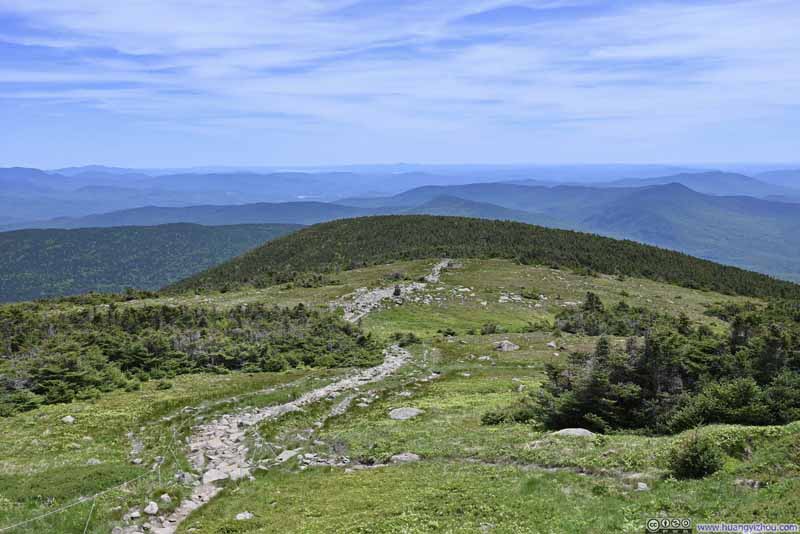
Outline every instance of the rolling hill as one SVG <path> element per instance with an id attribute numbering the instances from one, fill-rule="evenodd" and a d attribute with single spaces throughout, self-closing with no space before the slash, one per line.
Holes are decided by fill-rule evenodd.
<path id="1" fill-rule="evenodd" d="M 548 226 L 559 226 L 559 221 L 546 215 L 511 209 L 493 204 L 468 200 L 452 196 L 438 196 L 414 208 L 397 210 L 398 214 L 438 215 L 443 216 L 456 216 L 500 220 L 508 220 Z M 386 212 L 392 211 L 386 208 Z M 381 212 L 379 207 L 376 211 Z"/>
<path id="2" fill-rule="evenodd" d="M 292 225 L 238 225 L 211 227 L 189 224 L 172 224 L 152 227 L 93 228 L 70 230 L 24 230 L 0 233 L 0 301 L 15 301 L 76 294 L 92 291 L 105 292 L 118 292 L 128 287 L 140 289 L 154 289 L 178 280 L 238 255 L 273 238 L 284 235 L 300 227 Z"/>
<path id="3" fill-rule="evenodd" d="M 232 260 L 173 285 L 168 290 L 175 292 L 190 290 L 219 289 L 233 285 L 254 283 L 267 284 L 292 272 L 327 272 L 358 266 L 386 263 L 390 261 L 440 257 L 511 258 L 522 262 L 592 270 L 605 273 L 639 276 L 678 284 L 752 296 L 800 296 L 800 286 L 736 268 L 725 266 L 679 253 L 629 241 L 621 241 L 578 232 L 551 229 L 514 222 L 451 217 L 419 216 L 382 216 L 342 220 L 316 225 L 268 243 Z"/>
<path id="4" fill-rule="evenodd" d="M 797 265 L 798 258 L 795 251 L 800 250 L 800 205 L 768 201 L 747 197 L 718 197 L 703 195 L 677 184 L 639 190 L 605 207 L 602 211 L 588 217 L 580 223 L 582 228 L 607 235 L 632 239 L 668 248 L 677 249 L 704 258 L 771 273 L 784 278 L 799 279 L 800 275 Z"/>
<path id="5" fill-rule="evenodd" d="M 513 211 L 507 213 L 510 219 L 631 239 L 677 250 L 701 257 L 794 280 L 800 279 L 800 204 L 742 196 L 720 196 L 703 194 L 677 183 L 644 187 L 526 186 L 502 183 L 449 186 L 431 186 L 414 189 L 391 197 L 367 199 L 350 199 L 347 203 L 373 208 L 422 204 L 443 196 L 493 204 Z M 533 220 L 519 212 L 528 212 L 538 218 Z"/>

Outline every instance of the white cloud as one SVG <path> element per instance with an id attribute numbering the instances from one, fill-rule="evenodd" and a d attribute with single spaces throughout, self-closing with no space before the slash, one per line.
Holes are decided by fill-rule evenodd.
<path id="1" fill-rule="evenodd" d="M 660 139 L 714 123 L 777 118 L 785 108 L 797 109 L 800 77 L 795 58 L 800 57 L 800 4 L 791 0 L 761 0 L 690 3 L 644 2 L 593 16 L 546 19 L 510 28 L 469 27 L 452 23 L 459 18 L 509 3 L 497 0 L 383 1 L 384 10 L 360 8 L 347 0 L 196 1 L 182 0 L 143 0 L 135 2 L 109 2 L 102 0 L 0 0 L 0 9 L 25 19 L 30 31 L 0 31 L 0 39 L 21 44 L 41 43 L 69 56 L 71 61 L 0 67 L 0 82 L 15 83 L 0 96 L 88 104 L 147 124 L 163 124 L 165 117 L 198 128 L 287 128 L 288 116 L 314 119 L 293 126 L 314 136 L 333 129 L 371 132 L 388 143 L 394 138 L 386 130 L 417 130 L 420 139 L 448 132 L 460 132 L 451 140 L 471 149 L 481 139 L 472 129 L 515 140 L 508 146 L 518 146 L 528 136 L 546 127 L 586 143 L 600 135 L 617 139 L 653 135 Z M 589 2 L 515 2 L 535 8 L 593 4 Z"/>

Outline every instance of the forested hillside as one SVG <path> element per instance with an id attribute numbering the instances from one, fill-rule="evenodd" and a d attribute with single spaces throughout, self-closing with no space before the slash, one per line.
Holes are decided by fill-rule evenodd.
<path id="1" fill-rule="evenodd" d="M 718 196 L 700 193 L 680 183 L 672 183 L 642 187 L 529 186 L 496 183 L 492 184 L 473 184 L 445 187 L 422 187 L 392 197 L 347 200 L 354 205 L 370 206 L 374 209 L 416 205 L 444 196 L 494 205 L 494 209 L 464 215 L 508 219 L 554 227 L 590 232 L 617 238 L 630 239 L 683 252 L 695 256 L 769 274 L 789 280 L 800 280 L 800 257 L 800 208 L 797 203 L 740 196 Z M 508 217 L 495 217 L 491 214 L 502 208 L 507 208 Z M 453 213 L 438 212 L 433 214 L 463 215 L 453 209 Z M 702 178 L 696 178 L 688 183 L 702 182 Z"/>
<path id="2" fill-rule="evenodd" d="M 89 228 L 70 230 L 24 230 L 0 233 L 0 301 L 14 301 L 83 293 L 88 291 L 117 292 L 129 287 L 140 289 L 155 289 L 227 260 L 269 240 L 296 230 L 300 226 L 274 224 L 252 225 L 237 225 L 210 227 L 191 224 L 174 224 L 150 227 Z"/>
<path id="3" fill-rule="evenodd" d="M 736 268 L 717 264 L 675 252 L 629 241 L 616 240 L 578 232 L 551 229 L 514 222 L 450 217 L 420 216 L 383 216 L 343 220 L 313 226 L 258 248 L 238 258 L 171 286 L 172 291 L 199 289 L 222 289 L 244 284 L 268 285 L 291 278 L 291 274 L 312 271 L 322 272 L 401 260 L 435 257 L 511 258 L 527 264 L 541 264 L 621 275 L 640 276 L 682 285 L 752 296 L 800 296 L 800 286 Z"/>

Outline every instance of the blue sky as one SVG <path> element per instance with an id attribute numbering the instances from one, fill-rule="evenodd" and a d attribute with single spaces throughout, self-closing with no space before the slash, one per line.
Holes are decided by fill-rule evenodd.
<path id="1" fill-rule="evenodd" d="M 0 115 L 4 132 L 0 142 L 0 164 L 48 167 L 93 163 L 128 166 L 263 165 L 417 162 L 440 163 L 535 163 L 800 161 L 800 2 L 793 0 L 712 1 L 532 0 L 147 0 L 0 0 Z"/>

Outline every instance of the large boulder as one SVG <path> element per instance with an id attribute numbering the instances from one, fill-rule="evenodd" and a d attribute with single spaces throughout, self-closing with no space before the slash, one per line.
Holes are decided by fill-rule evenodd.
<path id="1" fill-rule="evenodd" d="M 415 417 L 424 413 L 421 409 L 406 407 L 404 408 L 398 408 L 394 409 L 389 412 L 389 417 L 394 420 L 407 420 Z"/>
<path id="2" fill-rule="evenodd" d="M 553 433 L 559 436 L 578 437 L 590 438 L 595 436 L 595 433 L 583 428 L 566 428 Z"/>

